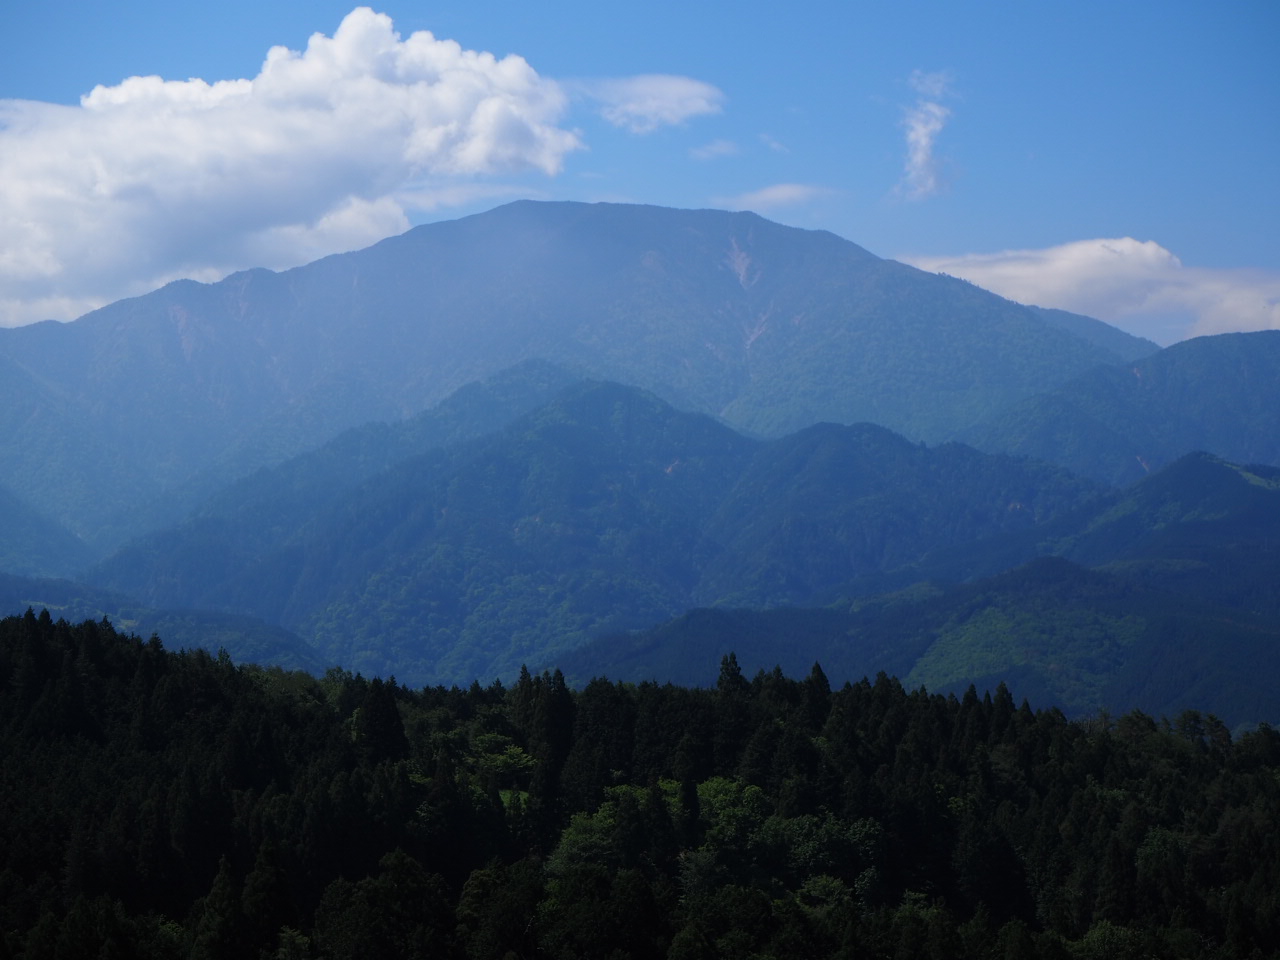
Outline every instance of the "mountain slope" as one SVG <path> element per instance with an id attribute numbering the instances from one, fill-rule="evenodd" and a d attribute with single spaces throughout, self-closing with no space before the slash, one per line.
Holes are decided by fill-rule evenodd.
<path id="1" fill-rule="evenodd" d="M 89 548 L 79 539 L 64 528 L 42 516 L 4 487 L 0 485 L 0 573 L 41 576 L 64 575 L 81 568 L 90 558 Z"/>
<path id="2" fill-rule="evenodd" d="M 1053 390 L 1019 402 L 1004 413 L 962 433 L 964 439 L 980 448 L 1043 459 L 1109 484 L 1126 485 L 1189 452 L 1202 449 L 1234 462 L 1280 464 L 1280 330 L 1195 338 L 1122 366 L 1099 367 Z"/>
<path id="3" fill-rule="evenodd" d="M 1134 361 L 1157 353 L 1161 348 L 1152 341 L 1132 335 L 1099 320 L 1059 309 L 1032 307 L 1033 311 L 1042 319 L 1051 324 L 1108 350 L 1126 361 Z"/>
<path id="4" fill-rule="evenodd" d="M 939 550 L 891 575 L 847 584 L 852 599 L 817 610 L 697 610 L 647 632 L 598 640 L 554 660 L 573 680 L 600 674 L 617 679 L 709 683 L 708 665 L 734 650 L 745 668 L 798 670 L 817 659 L 834 679 L 854 679 L 883 670 L 934 690 L 960 692 L 971 683 L 990 689 L 1002 681 L 1075 713 L 1137 708 L 1173 716 L 1186 708 L 1212 712 L 1235 723 L 1278 718 L 1274 691 L 1280 679 L 1280 592 L 1274 572 L 1280 568 L 1280 468 L 1236 466 L 1206 454 L 1189 454 L 1144 481 L 1033 525 Z M 896 592 L 858 599 L 858 592 L 896 586 Z"/>
<path id="5" fill-rule="evenodd" d="M 240 511 L 210 509 L 179 528 L 146 537 L 95 570 L 95 581 L 158 606 L 211 607 L 271 619 L 310 638 L 334 662 L 416 683 L 512 676 L 520 665 L 584 643 L 600 633 L 653 625 L 699 603 L 814 604 L 838 595 L 852 577 L 919 561 L 938 549 L 1013 530 L 1027 529 L 1098 495 L 1096 489 L 1053 468 L 980 453 L 954 444 L 928 449 L 878 427 L 823 425 L 777 441 L 750 440 L 703 415 L 678 412 L 649 393 L 611 383 L 584 382 L 494 434 L 422 453 L 310 504 L 287 524 L 273 527 L 263 505 L 286 500 L 300 471 L 289 465 L 260 478 L 283 482 Z"/>
<path id="6" fill-rule="evenodd" d="M 0 362 L 21 385 L 0 417 L 0 481 L 49 516 L 105 550 L 138 532 L 171 524 L 224 483 L 317 446 L 348 427 L 417 413 L 465 384 L 527 359 L 541 358 L 651 390 L 683 408 L 721 415 L 738 428 L 777 436 L 820 421 L 876 422 L 917 439 L 942 439 L 1011 403 L 1120 356 L 1088 337 L 1077 336 L 1035 312 L 964 283 L 883 260 L 831 234 L 784 227 L 747 213 L 522 201 L 473 217 L 419 227 L 371 247 L 277 274 L 255 269 L 210 285 L 185 281 L 96 311 L 74 322 L 0 330 Z"/>
<path id="7" fill-rule="evenodd" d="M 648 631 L 603 637 L 539 665 L 559 668 L 575 684 L 603 675 L 615 680 L 712 685 L 720 659 L 732 651 L 746 674 L 778 667 L 794 673 L 817 661 L 833 683 L 854 682 L 882 671 L 934 692 L 962 694 L 970 685 L 989 692 L 1002 682 L 1041 703 L 1055 705 L 1073 716 L 1092 715 L 1103 709 L 1119 714 L 1135 709 L 1171 717 L 1190 709 L 1214 714 L 1231 725 L 1280 720 L 1275 690 L 1280 681 L 1280 618 L 1254 616 L 1186 596 L 1140 587 L 1112 572 L 1087 570 L 1057 558 L 1043 558 L 995 577 L 945 589 L 923 585 L 897 594 L 827 609 L 694 610 Z"/>
<path id="8" fill-rule="evenodd" d="M 718 553 L 704 564 L 697 599 L 702 603 L 760 604 L 824 602 L 846 593 L 852 581 L 916 564 L 934 552 L 948 548 L 967 549 L 975 541 L 1034 529 L 1050 518 L 1090 500 L 1096 491 L 1051 466 L 984 454 L 957 443 L 928 448 L 874 425 L 821 424 L 765 445 L 706 523 L 704 537 L 718 545 Z"/>

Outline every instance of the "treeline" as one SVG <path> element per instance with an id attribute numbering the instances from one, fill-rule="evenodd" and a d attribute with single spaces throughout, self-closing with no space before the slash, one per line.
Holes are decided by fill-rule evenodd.
<path id="1" fill-rule="evenodd" d="M 185 958 L 856 957 L 1016 958 L 1263 957 L 1280 955 L 1280 737 L 1267 726 L 1234 739 L 1217 719 L 1189 712 L 1168 723 L 1138 713 L 1081 723 L 1016 701 L 1007 689 L 955 698 L 912 691 L 884 675 L 833 691 L 817 665 L 803 681 L 763 672 L 748 680 L 730 655 L 713 690 L 595 680 L 576 692 L 558 674 L 522 675 L 516 684 L 416 690 L 334 669 L 321 678 L 250 666 L 117 633 L 106 621 L 73 625 L 31 612 L 0 621 L 0 958 Z"/>

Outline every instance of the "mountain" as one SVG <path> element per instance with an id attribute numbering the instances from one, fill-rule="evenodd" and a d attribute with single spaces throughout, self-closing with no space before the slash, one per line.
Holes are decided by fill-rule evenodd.
<path id="1" fill-rule="evenodd" d="M 1152 341 L 1132 335 L 1096 319 L 1062 310 L 1038 307 L 1031 307 L 1038 317 L 1055 326 L 1111 352 L 1125 361 L 1134 361 L 1157 353 L 1161 348 Z"/>
<path id="2" fill-rule="evenodd" d="M 124 567 L 145 567 L 157 562 L 164 569 L 162 582 L 148 587 L 134 579 L 123 586 L 153 603 L 184 606 L 219 605 L 211 598 L 228 570 L 240 571 L 285 542 L 366 481 L 401 462 L 444 445 L 468 440 L 494 431 L 549 401 L 555 394 L 579 379 L 565 369 L 539 361 L 529 361 L 482 381 L 470 384 L 421 414 L 392 424 L 374 422 L 346 431 L 320 447 L 270 468 L 264 467 L 218 491 L 182 522 L 123 549 Z"/>
<path id="3" fill-rule="evenodd" d="M 223 498 L 180 527 L 144 537 L 92 571 L 93 581 L 156 606 L 201 607 L 252 614 L 308 636 L 332 662 L 417 683 L 512 676 L 523 662 L 536 662 L 606 632 L 650 626 L 700 603 L 815 604 L 839 595 L 852 578 L 917 562 L 941 548 L 1036 526 L 1101 494 L 1056 468 L 985 454 L 952 443 L 929 449 L 874 425 L 819 425 L 773 442 L 749 439 L 704 415 L 680 412 L 648 393 L 616 384 L 586 380 L 492 434 L 424 451 L 352 486 L 333 485 L 325 498 L 298 492 L 296 477 L 325 475 L 289 464 L 254 479 L 260 490 L 253 498 Z M 289 522 L 272 524 L 272 504 L 280 504 Z M 308 508 L 290 514 L 289 499 Z"/>
<path id="4" fill-rule="evenodd" d="M 617 679 L 710 684 L 718 658 L 734 651 L 746 671 L 781 667 L 792 674 L 817 660 L 836 681 L 887 672 L 940 692 L 962 692 L 970 683 L 986 690 L 1004 682 L 1077 715 L 1136 708 L 1173 717 L 1186 708 L 1212 712 L 1233 724 L 1280 719 L 1273 691 L 1280 682 L 1280 602 L 1274 571 L 1280 568 L 1280 468 L 1236 466 L 1204 453 L 1189 454 L 1143 481 L 1050 517 L 1043 523 L 942 549 L 885 577 L 850 582 L 847 600 L 816 610 L 694 610 L 648 631 L 602 638 L 550 660 L 574 681 L 602 674 Z M 876 597 L 865 591 L 894 588 Z"/>
<path id="5" fill-rule="evenodd" d="M 0 485 L 0 571 L 10 571 L 22 575 L 58 575 L 82 568 L 91 559 L 91 551 L 81 540 L 69 531 L 40 514 L 5 488 Z"/>
<path id="6" fill-rule="evenodd" d="M 1025 397 L 1131 353 L 1101 344 L 1096 328 L 1085 332 L 967 284 L 881 259 L 832 234 L 780 226 L 752 214 L 621 205 L 517 202 L 474 217 L 422 226 L 366 249 L 280 273 L 252 269 L 211 285 L 182 280 L 142 297 L 117 302 L 67 324 L 45 323 L 0 331 L 0 483 L 104 553 L 136 534 L 172 524 L 227 482 L 319 446 L 347 428 L 414 415 L 464 385 L 527 359 L 551 360 L 594 376 L 642 386 L 683 408 L 717 415 L 743 431 L 777 437 L 817 422 L 875 422 L 913 438 L 938 442 Z"/>
<path id="7" fill-rule="evenodd" d="M 1046 465 L 987 455 L 957 443 L 928 448 L 872 424 L 821 424 L 766 444 L 739 477 L 704 527 L 704 537 L 718 547 L 704 563 L 696 598 L 700 603 L 739 604 L 821 603 L 845 594 L 853 581 L 910 566 L 944 548 L 971 549 L 973 542 L 1033 529 L 1101 494 L 1094 488 Z"/>
<path id="8" fill-rule="evenodd" d="M 989 691 L 1003 683 L 1044 704 L 1053 705 L 1076 717 L 1139 710 L 1170 718 L 1190 709 L 1214 714 L 1232 726 L 1280 720 L 1274 691 L 1280 682 L 1280 616 L 1262 617 L 1187 596 L 1141 586 L 1111 571 L 1089 571 L 1060 558 L 1042 558 L 1014 570 L 975 583 L 944 588 L 924 584 L 900 593 L 822 609 L 697 609 L 646 631 L 604 637 L 545 661 L 577 684 L 600 675 L 623 681 L 710 685 L 722 658 L 732 652 L 747 674 L 779 668 L 794 673 L 817 661 L 835 684 L 885 673 L 935 693 L 961 694 L 970 686 Z"/>
<path id="9" fill-rule="evenodd" d="M 1058 387 L 1015 403 L 1010 409 L 962 433 L 963 439 L 979 448 L 1042 459 L 1109 484 L 1126 486 L 1191 451 L 1204 450 L 1235 462 L 1280 465 L 1280 330 L 1195 338 L 1124 365 L 1098 367 Z"/>
<path id="10" fill-rule="evenodd" d="M 1052 542 L 1051 550 L 1078 563 L 1104 567 L 1140 583 L 1184 595 L 1189 594 L 1245 612 L 1280 617 L 1280 597 L 1275 574 L 1280 568 L 1280 468 L 1262 465 L 1238 466 L 1205 453 L 1190 454 L 1114 498 L 1116 502 L 1077 532 Z"/>

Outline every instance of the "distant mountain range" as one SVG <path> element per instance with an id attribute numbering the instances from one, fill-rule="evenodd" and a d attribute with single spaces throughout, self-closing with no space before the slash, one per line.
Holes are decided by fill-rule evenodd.
<path id="1" fill-rule="evenodd" d="M 179 519 L 224 483 L 312 448 L 349 427 L 418 413 L 466 384 L 528 359 L 552 360 L 587 375 L 642 386 L 683 409 L 710 413 L 741 430 L 775 437 L 818 422 L 875 422 L 915 439 L 943 441 L 1013 403 L 1091 370 L 1156 348 L 1091 320 L 1019 306 L 967 283 L 884 260 L 832 234 L 784 227 L 746 213 L 522 201 L 473 217 L 420 227 L 371 247 L 280 273 L 255 269 L 210 285 L 181 280 L 145 296 L 118 302 L 68 324 L 44 323 L 0 331 L 0 484 L 101 550 Z"/>
<path id="2" fill-rule="evenodd" d="M 67 323 L 0 330 L 0 575 L 0 604 L 46 603 L 68 616 L 111 616 L 126 625 L 305 670 L 337 665 L 414 684 L 512 677 L 522 664 L 625 678 L 709 682 L 729 649 L 747 666 L 805 672 L 815 659 L 836 679 L 883 669 L 936 690 L 1015 679 L 1024 691 L 1072 710 L 1210 708 L 1234 722 L 1277 718 L 1267 695 L 1280 610 L 1273 572 L 1280 567 L 1280 332 L 1200 338 L 1164 350 L 1086 317 L 1013 304 L 964 282 L 884 261 L 833 235 L 782 227 L 752 215 L 628 206 L 521 202 L 278 274 L 253 270 L 212 285 L 180 282 Z"/>
<path id="3" fill-rule="evenodd" d="M 234 486 L 184 525 L 140 540 L 93 571 L 91 579 L 154 607 L 212 608 L 278 623 L 315 644 L 318 660 L 418 684 L 513 676 L 521 664 L 563 668 L 570 677 L 709 682 L 722 655 L 735 651 L 744 667 L 799 672 L 817 660 L 837 680 L 884 670 L 941 691 L 1016 678 L 1025 695 L 1078 712 L 1133 706 L 1174 713 L 1195 706 L 1235 722 L 1276 716 L 1269 686 L 1280 679 L 1280 661 L 1269 652 L 1280 637 L 1280 468 L 1240 467 L 1206 454 L 1190 454 L 1130 488 L 1113 492 L 1036 461 L 984 454 L 958 443 L 926 448 L 874 425 L 818 425 L 774 441 L 751 440 L 701 415 L 681 413 L 638 389 L 597 382 L 574 383 L 536 406 L 558 380 L 551 369 L 534 364 L 467 390 L 494 418 L 506 403 L 513 419 L 492 433 L 435 445 L 470 417 L 462 397 L 399 427 L 354 431 L 317 452 Z M 390 449 L 403 459 L 356 479 L 345 466 L 388 462 Z"/>
<path id="4" fill-rule="evenodd" d="M 1207 450 L 1237 462 L 1280 464 L 1280 330 L 1192 339 L 1123 365 L 1100 366 L 1052 390 L 1025 399 L 959 435 L 982 449 L 1023 455 L 1061 464 L 1080 474 L 1114 485 L 1126 485 L 1193 450 Z"/>
<path id="5" fill-rule="evenodd" d="M 963 584 L 945 580 L 946 564 L 937 556 L 901 578 L 909 588 L 816 609 L 698 609 L 651 630 L 602 638 L 554 660 L 573 681 L 606 674 L 614 679 L 705 683 L 721 657 L 732 651 L 746 671 L 781 667 L 793 674 L 818 661 L 830 676 L 852 678 L 884 671 L 934 691 L 961 693 L 970 683 L 988 689 L 1003 680 L 1037 704 L 1059 704 L 1073 714 L 1139 709 L 1171 717 L 1188 708 L 1212 712 L 1231 724 L 1280 719 L 1280 586 L 1280 468 L 1242 468 L 1203 454 L 1191 454 L 1134 486 L 1036 528 L 1041 556 L 1007 572 Z M 1014 533 L 1005 540 L 1030 542 L 1024 533 Z M 926 569 L 939 579 L 920 581 Z"/>
<path id="6" fill-rule="evenodd" d="M 949 445 L 926 449 L 880 427 L 820 425 L 776 441 L 752 440 L 703 415 L 679 412 L 647 392 L 615 384 L 584 381 L 493 434 L 412 456 L 355 486 L 347 486 L 345 459 L 326 457 L 333 473 L 320 473 L 321 457 L 311 457 L 309 510 L 292 465 L 277 470 L 278 484 L 257 481 L 259 497 L 227 500 L 175 529 L 142 538 L 91 572 L 89 580 L 157 607 L 210 608 L 255 615 L 311 637 L 329 659 L 369 673 L 394 673 L 410 683 L 512 675 L 523 663 L 580 645 L 603 631 L 648 626 L 697 604 L 811 604 L 835 599 L 857 577 L 904 567 L 939 549 L 1034 526 L 1101 495 L 1098 489 L 1056 468 Z M 285 527 L 273 505 L 289 497 L 297 514 Z"/>

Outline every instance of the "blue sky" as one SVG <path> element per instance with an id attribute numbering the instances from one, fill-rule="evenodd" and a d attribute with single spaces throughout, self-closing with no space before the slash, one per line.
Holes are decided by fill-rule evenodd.
<path id="1" fill-rule="evenodd" d="M 1163 342 L 1199 333 L 1280 327 L 1280 61 L 1280 6 L 1274 0 L 959 4 L 936 2 L 770 4 L 386 3 L 356 12 L 352 2 L 88 3 L 47 0 L 0 13 L 0 325 L 63 318 L 183 275 L 209 280 L 255 264 L 281 268 L 368 243 L 417 223 L 466 215 L 521 196 L 751 209 L 786 224 L 831 230 L 878 254 L 963 276 L 1015 299 L 1086 312 Z"/>

